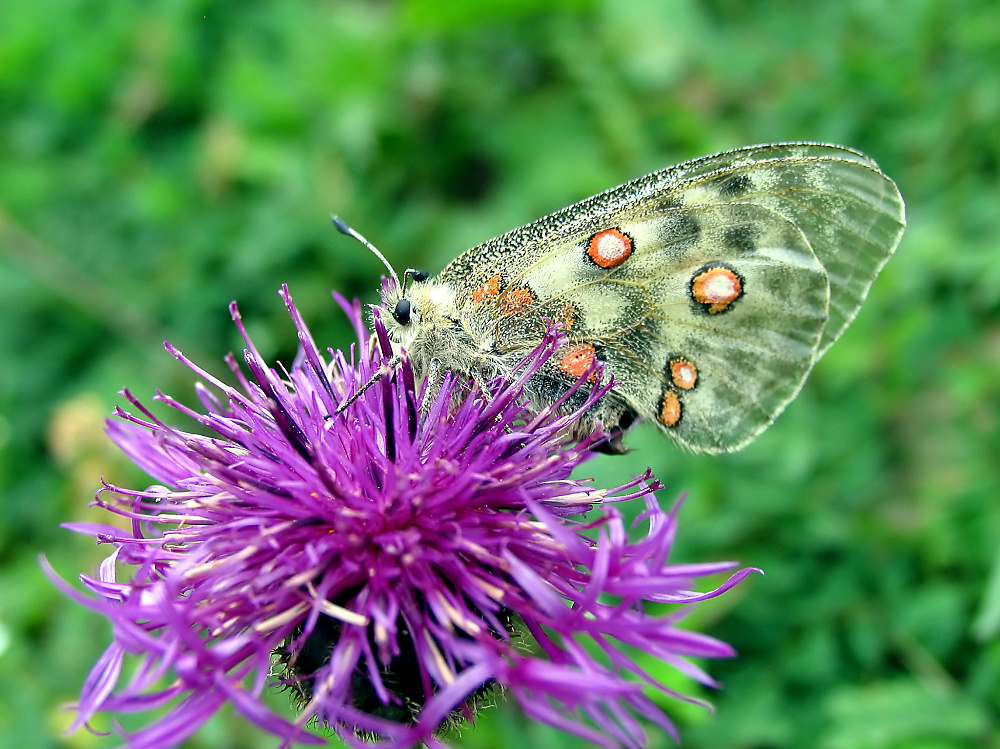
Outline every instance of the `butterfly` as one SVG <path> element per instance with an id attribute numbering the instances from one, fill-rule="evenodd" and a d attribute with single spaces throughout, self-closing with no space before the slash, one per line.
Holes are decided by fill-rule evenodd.
<path id="1" fill-rule="evenodd" d="M 468 250 L 435 277 L 408 269 L 401 283 L 384 256 L 336 217 L 338 228 L 364 241 L 387 265 L 393 280 L 383 285 L 380 315 L 396 352 L 405 350 L 418 374 L 438 382 L 444 371 L 481 383 L 505 376 L 542 341 L 548 320 L 562 323 L 567 340 L 528 384 L 526 392 L 535 410 L 552 404 L 600 361 L 615 383 L 575 428 L 582 434 L 603 429 L 614 436 L 601 446 L 604 452 L 624 452 L 621 436 L 640 416 L 688 450 L 720 453 L 741 448 L 769 426 L 800 389 L 809 372 L 855 317 L 876 276 L 895 250 L 905 225 L 904 204 L 896 185 L 866 155 L 846 147 L 816 143 L 780 143 L 745 147 L 684 162 L 616 187 Z"/>

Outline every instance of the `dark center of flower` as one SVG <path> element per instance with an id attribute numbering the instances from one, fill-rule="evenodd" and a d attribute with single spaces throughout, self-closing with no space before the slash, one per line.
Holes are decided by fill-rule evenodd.
<path id="1" fill-rule="evenodd" d="M 397 644 L 399 652 L 379 668 L 379 678 L 394 699 L 388 704 L 383 703 L 363 665 L 359 663 L 351 678 L 352 703 L 356 709 L 376 717 L 408 725 L 415 725 L 429 697 L 424 691 L 419 658 L 409 629 L 401 616 L 397 624 Z M 283 668 L 282 677 L 299 708 L 309 703 L 313 699 L 315 678 L 323 678 L 317 673 L 328 665 L 342 632 L 342 623 L 338 620 L 321 615 L 311 633 L 301 641 L 304 625 L 300 625 L 275 653 Z M 477 708 L 495 687 L 495 682 L 490 680 L 469 695 L 464 705 L 457 708 L 442 724 L 439 731 L 444 731 L 467 718 L 468 708 Z M 507 608 L 496 612 L 500 622 L 509 632 L 513 630 L 515 614 Z M 372 651 L 377 651 L 374 633 L 369 628 L 368 637 Z M 459 665 L 455 671 L 460 674 L 465 668 Z M 373 740 L 375 736 L 366 736 L 361 732 L 361 737 Z M 433 693 L 438 691 L 438 685 L 432 684 Z"/>

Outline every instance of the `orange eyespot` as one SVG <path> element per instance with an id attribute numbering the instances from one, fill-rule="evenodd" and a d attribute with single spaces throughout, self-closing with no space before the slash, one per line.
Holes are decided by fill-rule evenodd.
<path id="1" fill-rule="evenodd" d="M 471 295 L 471 300 L 473 304 L 478 305 L 495 301 L 499 295 L 501 283 L 501 275 L 497 274 L 485 282 L 474 290 Z"/>
<path id="2" fill-rule="evenodd" d="M 587 251 L 588 256 L 599 266 L 603 268 L 612 268 L 619 265 L 630 257 L 633 247 L 633 239 L 617 229 L 607 229 L 593 235 L 588 242 Z"/>
<path id="3" fill-rule="evenodd" d="M 582 377 L 597 358 L 596 349 L 592 344 L 587 343 L 567 344 L 553 361 L 556 368 L 570 377 L 576 379 Z M 595 373 L 592 373 L 590 379 L 594 378 Z"/>
<path id="4" fill-rule="evenodd" d="M 733 270 L 723 265 L 711 265 L 704 268 L 692 278 L 690 286 L 690 293 L 693 300 L 704 307 L 711 315 L 726 311 L 743 295 L 743 279 Z"/>
<path id="5" fill-rule="evenodd" d="M 659 415 L 659 419 L 661 423 L 668 427 L 675 427 L 680 421 L 682 413 L 680 400 L 676 392 L 672 390 L 667 390 L 664 394 L 662 400 Z"/>
<path id="6" fill-rule="evenodd" d="M 500 295 L 499 300 L 500 314 L 504 317 L 508 317 L 515 316 L 522 313 L 537 301 L 536 296 L 528 289 L 524 287 L 515 287 L 505 291 Z"/>
<path id="7" fill-rule="evenodd" d="M 674 385 L 678 388 L 685 390 L 693 389 L 697 385 L 698 373 L 696 366 L 691 362 L 684 358 L 670 359 L 669 366 L 670 378 Z"/>

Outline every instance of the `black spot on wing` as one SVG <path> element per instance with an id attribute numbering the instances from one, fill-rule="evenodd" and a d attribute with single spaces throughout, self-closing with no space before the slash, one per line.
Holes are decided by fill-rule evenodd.
<path id="1" fill-rule="evenodd" d="M 723 233 L 723 240 L 730 247 L 742 254 L 751 254 L 756 251 L 758 242 L 761 232 L 759 228 L 749 225 L 743 225 L 731 226 L 726 228 Z"/>
<path id="2" fill-rule="evenodd" d="M 740 174 L 729 178 L 722 179 L 717 185 L 718 192 L 721 197 L 728 199 L 740 198 L 749 193 L 753 188 L 753 182 L 749 175 L 744 174 Z"/>
<path id="3" fill-rule="evenodd" d="M 662 241 L 666 244 L 673 244 L 692 241 L 697 239 L 701 231 L 701 225 L 692 212 L 684 210 L 674 210 L 664 215 L 659 226 L 659 234 Z"/>

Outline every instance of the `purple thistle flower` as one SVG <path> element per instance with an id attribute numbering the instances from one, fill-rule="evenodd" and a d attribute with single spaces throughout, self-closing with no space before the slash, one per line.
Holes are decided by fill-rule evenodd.
<path id="1" fill-rule="evenodd" d="M 129 532 L 112 525 L 75 523 L 65 526 L 114 546 L 96 578 L 81 574 L 85 595 L 50 573 L 70 596 L 110 618 L 115 637 L 83 686 L 73 731 L 99 712 L 138 712 L 170 705 L 167 714 L 135 733 L 117 729 L 134 749 L 176 747 L 227 702 L 288 745 L 326 743 L 307 724 L 330 727 L 352 746 L 444 746 L 434 733 L 456 720 L 472 718 L 476 705 L 495 686 L 510 692 L 530 716 L 605 746 L 642 746 L 646 740 L 637 715 L 676 735 L 671 722 L 645 693 L 648 686 L 689 701 L 656 681 L 619 648 L 623 645 L 654 655 L 707 685 L 713 681 L 685 658 L 732 656 L 727 644 L 676 627 L 684 609 L 663 615 L 646 612 L 646 602 L 687 604 L 717 596 L 750 574 L 742 569 L 710 593 L 691 592 L 694 578 L 734 569 L 735 564 L 671 565 L 666 562 L 676 528 L 675 512 L 660 511 L 651 492 L 660 486 L 650 473 L 608 492 L 569 477 L 601 435 L 577 443 L 567 438 L 567 426 L 608 389 L 581 379 L 576 388 L 594 388 L 575 415 L 526 411 L 520 391 L 564 340 L 554 328 L 510 380 L 490 383 L 490 399 L 449 376 L 422 417 L 420 394 L 407 361 L 390 370 L 388 340 L 376 318 L 376 345 L 369 349 L 360 306 L 336 297 L 350 316 L 361 341 L 356 362 L 337 351 L 324 358 L 284 287 L 281 293 L 297 329 L 301 351 L 291 370 L 269 368 L 246 333 L 235 305 L 230 310 L 246 344 L 247 378 L 231 355 L 227 360 L 241 387 L 229 387 L 167 345 L 169 351 L 214 387 L 197 386 L 204 413 L 160 393 L 155 398 L 194 419 L 209 436 L 181 431 L 158 420 L 128 390 L 122 393 L 138 413 L 118 409 L 108 426 L 111 438 L 160 484 L 138 491 L 105 484 L 95 503 L 131 521 Z M 276 683 L 291 691 L 299 704 L 294 721 L 277 715 L 261 702 L 266 688 Z M 633 542 L 613 502 L 644 501 L 645 537 Z M 338 416 L 337 407 L 380 370 L 385 375 Z M 133 667 L 127 680 L 121 675 L 127 654 Z M 118 567 L 131 568 L 127 581 L 118 581 Z M 522 641 L 527 633 L 538 646 L 529 650 Z"/>

